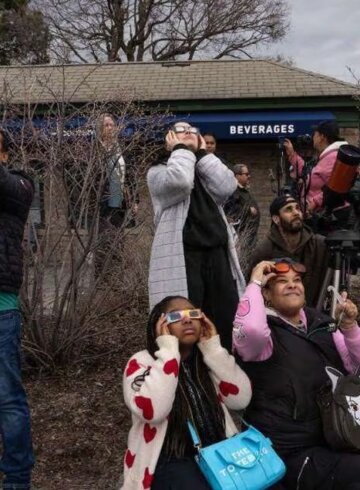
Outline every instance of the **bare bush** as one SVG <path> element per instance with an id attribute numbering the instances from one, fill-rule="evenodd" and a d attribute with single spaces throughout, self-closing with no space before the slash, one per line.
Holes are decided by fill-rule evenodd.
<path id="1" fill-rule="evenodd" d="M 252 256 L 254 252 L 256 244 L 256 239 L 254 242 L 254 224 L 248 219 L 248 209 L 245 208 L 237 218 L 237 223 L 241 223 L 241 231 L 236 232 L 234 228 L 235 238 L 235 245 L 239 261 L 240 266 L 245 278 L 249 276 L 251 272 L 252 260 Z"/>
<path id="2" fill-rule="evenodd" d="M 39 107 L 13 106 L 10 101 L 4 101 L 4 127 L 13 127 L 11 161 L 32 175 L 40 196 L 41 211 L 32 209 L 25 237 L 25 262 L 24 281 L 21 295 L 25 332 L 23 344 L 31 363 L 46 369 L 79 361 L 90 356 L 103 355 L 98 349 L 93 352 L 88 347 L 94 344 L 94 340 L 106 336 L 122 318 L 131 311 L 139 321 L 143 326 L 143 315 L 147 310 L 147 271 L 151 237 L 150 210 L 145 197 L 141 197 L 143 204 L 135 218 L 133 212 L 139 195 L 144 196 L 144 176 L 150 162 L 156 158 L 159 146 L 154 137 L 156 129 L 162 121 L 162 116 L 147 111 L 124 95 L 119 95 L 118 100 L 109 103 L 94 101 L 79 108 L 65 101 L 56 101 L 44 111 L 39 125 L 34 117 Z M 106 164 L 107 155 L 95 131 L 100 114 L 110 111 L 118 118 L 120 136 L 118 140 L 130 176 L 124 190 L 125 210 L 120 225 L 102 227 L 102 208 L 106 191 L 108 168 Z"/>

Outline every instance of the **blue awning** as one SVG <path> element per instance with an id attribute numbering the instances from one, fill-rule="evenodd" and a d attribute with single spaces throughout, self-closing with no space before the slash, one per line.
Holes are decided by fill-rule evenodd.
<path id="1" fill-rule="evenodd" d="M 165 127 L 170 125 L 177 120 L 187 121 L 193 125 L 199 127 L 202 133 L 209 132 L 214 133 L 217 138 L 221 140 L 268 139 L 276 139 L 280 137 L 295 137 L 301 134 L 311 134 L 315 125 L 322 121 L 335 119 L 334 114 L 328 111 L 274 111 L 240 112 L 223 111 L 221 112 L 205 112 L 177 113 L 172 116 L 161 115 L 151 116 L 151 125 L 153 129 L 153 139 L 163 139 Z M 138 118 L 129 117 L 122 120 L 122 136 L 129 137 L 137 130 L 146 128 L 148 121 L 145 115 Z M 74 117 L 64 121 L 65 133 L 71 135 L 84 130 L 89 120 L 85 117 Z M 42 129 L 50 133 L 56 133 L 58 129 L 58 122 L 56 117 L 50 118 L 35 117 L 32 121 L 32 127 Z M 2 126 L 11 131 L 18 131 L 26 126 L 26 121 L 15 118 L 6 121 Z M 86 135 L 91 138 L 95 129 L 90 125 L 86 130 Z"/>
<path id="2" fill-rule="evenodd" d="M 196 112 L 185 114 L 176 114 L 176 120 L 185 120 L 200 128 L 202 133 L 209 132 L 214 133 L 218 139 L 238 140 L 241 139 L 259 139 L 261 138 L 272 139 L 280 137 L 295 137 L 301 134 L 311 134 L 315 125 L 324 120 L 335 120 L 335 115 L 328 111 L 260 111 L 258 112 L 205 112 L 207 113 Z"/>

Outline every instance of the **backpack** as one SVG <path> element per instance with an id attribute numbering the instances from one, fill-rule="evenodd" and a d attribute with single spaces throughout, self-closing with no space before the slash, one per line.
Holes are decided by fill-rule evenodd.
<path id="1" fill-rule="evenodd" d="M 325 440 L 332 449 L 337 450 L 355 452 L 360 452 L 360 377 L 356 374 L 344 375 L 333 367 L 326 367 L 325 370 L 330 379 L 320 390 L 317 396 L 317 402 L 320 409 Z"/>

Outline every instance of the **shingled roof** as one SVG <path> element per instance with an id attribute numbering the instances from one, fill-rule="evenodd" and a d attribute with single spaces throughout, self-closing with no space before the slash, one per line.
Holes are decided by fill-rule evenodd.
<path id="1" fill-rule="evenodd" d="M 3 97 L 15 103 L 49 103 L 63 98 L 68 101 L 79 103 L 91 100 L 109 100 L 117 98 L 120 93 L 126 93 L 135 98 L 148 101 L 219 99 L 287 98 L 294 97 L 347 96 L 353 95 L 356 87 L 351 84 L 326 76 L 266 60 L 212 60 L 206 61 L 121 63 L 21 66 L 0 67 L 0 81 Z"/>

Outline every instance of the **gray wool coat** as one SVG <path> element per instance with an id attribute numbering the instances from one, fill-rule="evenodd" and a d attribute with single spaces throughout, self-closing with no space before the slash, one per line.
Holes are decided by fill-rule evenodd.
<path id="1" fill-rule="evenodd" d="M 220 212 L 227 226 L 228 234 L 228 250 L 229 260 L 233 276 L 236 281 L 240 297 L 245 288 L 245 281 L 239 263 L 235 247 L 233 230 L 228 224 L 222 207 L 225 202 L 233 193 L 237 186 L 237 182 L 232 172 L 213 154 L 207 154 L 196 163 L 196 156 L 192 151 L 181 148 L 172 152 L 166 165 L 159 164 L 150 168 L 147 175 L 147 180 L 154 210 L 154 219 L 156 229 L 151 252 L 149 276 L 149 300 L 151 308 L 166 296 L 171 295 L 180 295 L 188 298 L 188 291 L 183 242 L 183 229 L 188 213 L 191 192 L 194 185 L 194 171 L 198 174 L 204 187 L 217 204 Z"/>

